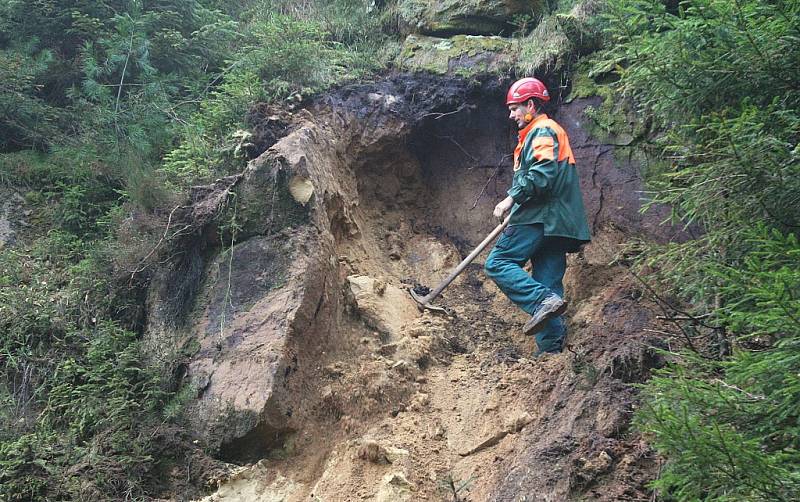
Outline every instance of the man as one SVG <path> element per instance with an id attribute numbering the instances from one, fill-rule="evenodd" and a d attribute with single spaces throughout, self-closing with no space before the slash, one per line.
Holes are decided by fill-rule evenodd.
<path id="1" fill-rule="evenodd" d="M 566 266 L 566 253 L 575 252 L 590 239 L 575 162 L 566 133 L 563 128 L 541 111 L 543 103 L 549 101 L 549 94 L 544 84 L 535 78 L 523 78 L 512 85 L 508 92 L 506 103 L 510 112 L 509 118 L 520 128 L 518 144 L 514 152 L 514 168 L 513 181 L 507 197 L 495 206 L 494 217 L 502 218 L 511 209 L 510 223 L 497 241 L 485 264 L 485 272 L 511 300 L 531 316 L 522 329 L 526 335 L 536 334 L 537 350 L 535 356 L 561 352 L 567 328 L 561 316 L 566 311 L 567 303 L 563 298 L 562 281 Z M 532 275 L 527 274 L 523 267 L 529 259 L 533 263 Z"/>

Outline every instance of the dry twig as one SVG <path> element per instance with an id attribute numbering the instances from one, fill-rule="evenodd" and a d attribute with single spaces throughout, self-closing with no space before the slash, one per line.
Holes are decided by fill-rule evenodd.
<path id="1" fill-rule="evenodd" d="M 130 281 L 134 281 L 133 280 L 136 274 L 141 272 L 147 269 L 147 265 L 145 263 L 159 248 L 165 239 L 169 231 L 171 224 L 172 218 L 176 210 L 183 206 L 177 205 L 170 213 L 168 218 L 167 225 L 163 234 L 159 240 L 150 252 L 138 263 L 136 267 L 131 273 Z"/>
<path id="2" fill-rule="evenodd" d="M 508 158 L 512 156 L 512 154 L 507 154 L 502 156 L 496 167 L 494 171 L 484 185 L 480 193 L 479 193 L 470 209 L 470 210 L 475 209 L 480 199 L 484 194 L 486 190 L 490 184 L 496 177 L 500 170 L 502 166 L 504 161 Z"/>

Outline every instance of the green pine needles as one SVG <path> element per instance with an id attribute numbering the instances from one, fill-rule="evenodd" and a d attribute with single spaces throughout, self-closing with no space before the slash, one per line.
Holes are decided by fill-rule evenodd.
<path id="1" fill-rule="evenodd" d="M 688 339 L 692 349 L 670 355 L 673 363 L 644 386 L 643 404 L 636 421 L 668 461 L 654 486 L 664 500 L 775 501 L 800 499 L 800 246 L 797 235 L 800 224 L 800 4 L 797 0 L 691 0 L 671 3 L 654 0 L 612 0 L 606 12 L 608 44 L 598 71 L 616 68 L 618 91 L 634 100 L 644 113 L 654 117 L 657 141 L 670 167 L 650 180 L 650 202 L 670 204 L 675 218 L 697 237 L 685 242 L 649 247 L 641 260 L 655 270 L 655 277 L 696 307 L 696 317 L 682 327 L 681 339 Z"/>

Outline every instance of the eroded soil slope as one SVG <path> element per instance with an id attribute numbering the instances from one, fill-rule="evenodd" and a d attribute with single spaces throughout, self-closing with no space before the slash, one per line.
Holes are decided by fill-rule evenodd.
<path id="1" fill-rule="evenodd" d="M 583 110 L 591 101 L 579 100 L 562 107 L 557 116 L 573 138 L 595 242 L 571 258 L 565 286 L 571 300 L 569 350 L 559 355 L 532 361 L 533 340 L 518 334 L 525 317 L 483 276 L 481 256 L 441 297 L 447 316 L 419 312 L 405 290 L 418 281 L 432 287 L 495 226 L 490 209 L 503 196 L 511 175 L 508 153 L 515 142 L 502 103 L 503 82 L 468 82 L 398 77 L 384 82 L 345 89 L 295 115 L 293 130 L 253 162 L 233 192 L 239 244 L 224 252 L 209 250 L 198 261 L 203 273 L 174 345 L 196 345 L 187 373 L 199 390 L 191 416 L 207 444 L 234 465 L 208 500 L 274 501 L 533 500 L 641 500 L 649 495 L 644 485 L 658 470 L 653 454 L 628 425 L 637 400 L 631 383 L 642 381 L 659 362 L 652 349 L 660 327 L 656 309 L 624 266 L 611 264 L 621 244 L 633 237 L 667 239 L 672 231 L 656 225 L 663 213 L 639 214 L 639 167 L 616 156 L 614 146 L 600 143 L 585 132 Z M 151 316 L 151 339 L 164 341 L 166 320 Z"/>

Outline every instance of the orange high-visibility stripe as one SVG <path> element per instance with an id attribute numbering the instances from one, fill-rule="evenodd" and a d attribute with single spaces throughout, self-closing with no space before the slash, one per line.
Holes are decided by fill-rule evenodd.
<path id="1" fill-rule="evenodd" d="M 558 162 L 568 159 L 568 163 L 574 165 L 576 164 L 573 153 L 570 146 L 568 136 L 562 127 L 557 123 L 551 119 L 547 118 L 536 124 L 542 127 L 548 127 L 555 131 L 559 145 L 559 149 Z"/>
<path id="2" fill-rule="evenodd" d="M 518 143 L 514 151 L 514 171 L 517 171 L 520 167 L 521 163 L 520 158 L 524 143 L 527 136 L 535 127 L 536 121 L 529 124 L 519 132 L 519 138 Z"/>
<path id="3" fill-rule="evenodd" d="M 549 128 L 556 133 L 559 149 L 558 161 L 568 160 L 568 164 L 576 165 L 574 156 L 570 146 L 568 136 L 562 127 L 556 122 L 551 119 L 545 114 L 541 114 L 535 118 L 532 122 L 519 132 L 519 141 L 514 153 L 514 172 L 520 168 L 520 158 L 523 145 L 528 134 L 535 129 L 542 128 Z M 554 160 L 554 149 L 553 138 L 549 136 L 535 137 L 533 141 L 534 157 L 538 160 Z M 541 141 L 545 141 L 545 143 L 538 143 Z"/>
<path id="4" fill-rule="evenodd" d="M 555 140 L 550 136 L 539 136 L 532 139 L 533 154 L 537 161 L 546 160 L 554 160 L 555 156 L 554 152 Z"/>

